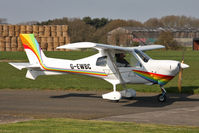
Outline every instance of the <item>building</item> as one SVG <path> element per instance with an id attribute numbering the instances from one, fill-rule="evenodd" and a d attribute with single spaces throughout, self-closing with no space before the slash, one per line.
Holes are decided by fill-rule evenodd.
<path id="1" fill-rule="evenodd" d="M 173 35 L 174 39 L 182 45 L 185 46 L 190 46 L 190 48 L 193 44 L 193 40 L 196 38 L 199 38 L 199 29 L 187 28 L 180 28 L 176 29 L 172 28 L 160 28 L 162 27 L 151 29 L 153 28 L 137 27 L 119 27 L 109 32 L 107 38 L 107 42 L 110 44 L 114 45 L 131 46 L 137 45 L 141 42 L 148 43 L 146 44 L 151 44 L 155 42 L 158 38 L 161 32 L 168 31 L 170 31 Z"/>
<path id="2" fill-rule="evenodd" d="M 199 38 L 194 38 L 193 41 L 193 50 L 199 50 Z"/>

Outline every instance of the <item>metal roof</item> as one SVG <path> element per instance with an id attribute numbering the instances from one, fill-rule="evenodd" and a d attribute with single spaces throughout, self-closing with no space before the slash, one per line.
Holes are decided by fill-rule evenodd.
<path id="1" fill-rule="evenodd" d="M 159 32 L 163 31 L 178 32 L 199 32 L 199 28 L 195 29 L 196 28 L 167 28 L 163 27 L 155 28 L 139 27 L 118 27 L 118 28 L 113 30 L 111 31 L 110 32 L 110 33 L 115 30 L 118 30 L 119 28 L 122 29 L 126 30 L 130 32 Z"/>

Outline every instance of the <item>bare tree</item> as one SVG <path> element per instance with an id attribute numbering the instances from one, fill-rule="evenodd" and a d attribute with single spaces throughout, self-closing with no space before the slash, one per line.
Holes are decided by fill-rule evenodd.
<path id="1" fill-rule="evenodd" d="M 176 50 L 182 48 L 182 46 L 178 44 L 178 42 L 176 40 L 175 41 L 171 32 L 167 31 L 168 32 L 161 32 L 157 41 L 155 42 L 158 44 L 164 45 L 167 51 L 169 49 Z"/>
<path id="2" fill-rule="evenodd" d="M 144 23 L 145 26 L 147 27 L 154 28 L 163 27 L 163 23 L 158 19 L 156 18 L 152 18 L 150 19 L 145 22 Z"/>

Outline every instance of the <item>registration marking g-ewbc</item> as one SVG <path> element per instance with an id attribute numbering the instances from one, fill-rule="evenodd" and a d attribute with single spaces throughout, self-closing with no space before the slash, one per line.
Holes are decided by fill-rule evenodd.
<path id="1" fill-rule="evenodd" d="M 70 64 L 71 69 L 91 69 L 90 64 L 77 64 L 73 65 L 75 64 Z"/>

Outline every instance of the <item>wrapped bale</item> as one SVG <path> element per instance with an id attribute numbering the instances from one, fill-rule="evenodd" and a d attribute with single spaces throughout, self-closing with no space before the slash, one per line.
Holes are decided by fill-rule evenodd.
<path id="1" fill-rule="evenodd" d="M 65 38 L 63 37 L 59 37 L 59 45 L 61 46 L 65 44 Z M 64 49 L 60 49 L 60 51 L 66 51 Z"/>
<path id="2" fill-rule="evenodd" d="M 15 32 L 14 25 L 9 25 L 8 28 L 8 32 L 10 33 L 8 33 L 10 37 L 14 36 L 15 34 L 14 35 Z"/>
<path id="3" fill-rule="evenodd" d="M 61 42 L 65 43 L 65 37 L 59 37 L 59 42 Z"/>
<path id="4" fill-rule="evenodd" d="M 62 25 L 62 32 L 68 32 L 68 25 Z"/>
<path id="5" fill-rule="evenodd" d="M 6 51 L 11 51 L 11 42 L 10 37 L 6 37 Z"/>
<path id="6" fill-rule="evenodd" d="M 54 37 L 53 40 L 53 42 L 59 42 L 59 37 Z"/>
<path id="7" fill-rule="evenodd" d="M 23 45 L 19 36 L 17 38 L 17 51 L 24 51 L 24 49 Z"/>
<path id="8" fill-rule="evenodd" d="M 0 24 L 0 37 L 3 36 L 3 25 Z"/>
<path id="9" fill-rule="evenodd" d="M 30 33 L 29 34 L 33 33 L 33 29 L 32 25 L 27 25 L 26 28 L 26 33 Z"/>
<path id="10" fill-rule="evenodd" d="M 65 44 L 64 42 L 59 42 L 60 47 L 61 46 Z M 59 49 L 59 51 L 67 51 L 64 49 Z"/>
<path id="11" fill-rule="evenodd" d="M 55 48 L 58 47 L 59 45 L 59 37 L 54 37 L 53 40 L 54 51 L 59 51 L 59 50 Z"/>
<path id="12" fill-rule="evenodd" d="M 25 33 L 26 33 L 26 25 L 20 25 L 20 34 Z"/>
<path id="13" fill-rule="evenodd" d="M 17 37 L 12 37 L 11 40 L 11 51 L 17 51 Z"/>
<path id="14" fill-rule="evenodd" d="M 0 51 L 5 51 L 6 50 L 5 47 L 5 38 L 4 37 L 0 37 Z"/>
<path id="15" fill-rule="evenodd" d="M 36 36 L 38 36 L 39 28 L 39 26 L 35 25 L 33 25 L 33 34 Z"/>
<path id="16" fill-rule="evenodd" d="M 64 31 L 62 33 L 64 37 L 68 37 L 68 32 Z"/>
<path id="17" fill-rule="evenodd" d="M 56 32 L 58 37 L 61 37 L 62 35 L 62 27 L 59 25 L 57 25 L 56 28 L 57 28 L 57 32 Z"/>
<path id="18" fill-rule="evenodd" d="M 69 37 L 65 37 L 65 43 L 63 44 L 69 44 L 70 42 L 70 38 Z M 71 51 L 69 49 L 65 49 L 65 51 Z"/>
<path id="19" fill-rule="evenodd" d="M 41 47 L 41 49 L 44 51 L 48 50 L 47 49 L 47 38 L 45 37 L 41 37 L 41 43 L 40 41 Z"/>
<path id="20" fill-rule="evenodd" d="M 49 37 L 51 33 L 50 26 L 44 26 L 44 35 L 45 37 Z"/>
<path id="21" fill-rule="evenodd" d="M 65 37 L 65 43 L 69 43 L 67 37 L 68 39 L 68 26 L 66 25 L 62 25 L 62 36 Z"/>
<path id="22" fill-rule="evenodd" d="M 55 49 L 59 46 L 59 42 L 54 42 L 53 45 L 54 43 L 53 47 L 54 45 L 54 51 L 60 51 L 60 49 Z"/>
<path id="23" fill-rule="evenodd" d="M 52 37 L 56 37 L 57 33 L 56 35 L 56 26 L 52 25 L 51 28 L 51 35 Z"/>
<path id="24" fill-rule="evenodd" d="M 44 27 L 43 26 L 39 26 L 39 37 L 44 37 Z"/>
<path id="25" fill-rule="evenodd" d="M 8 25 L 3 25 L 3 31 L 2 35 L 3 37 L 7 37 L 8 35 Z"/>
<path id="26" fill-rule="evenodd" d="M 17 38 L 20 34 L 20 26 L 19 25 L 15 25 L 15 35 Z"/>
<path id="27" fill-rule="evenodd" d="M 53 51 L 54 49 L 53 45 L 53 41 L 52 37 L 48 37 L 47 40 L 47 51 Z"/>

